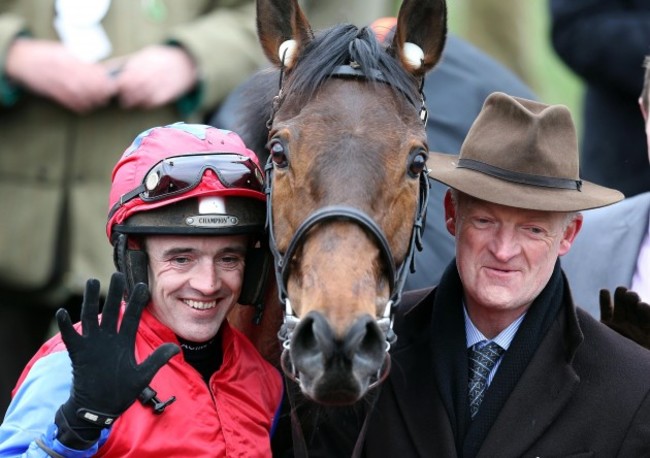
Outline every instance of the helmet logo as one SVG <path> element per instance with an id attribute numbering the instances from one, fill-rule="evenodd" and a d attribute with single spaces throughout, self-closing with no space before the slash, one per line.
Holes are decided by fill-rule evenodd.
<path id="1" fill-rule="evenodd" d="M 237 226 L 239 223 L 239 218 L 235 216 L 227 214 L 225 197 L 219 196 L 208 196 L 199 198 L 199 215 L 188 216 L 185 221 L 187 225 L 195 227 L 210 228 L 219 228 Z"/>
<path id="2" fill-rule="evenodd" d="M 195 227 L 214 228 L 219 228 L 237 226 L 240 220 L 236 216 L 230 215 L 220 215 L 214 214 L 212 215 L 196 215 L 187 217 L 185 221 L 187 225 Z"/>

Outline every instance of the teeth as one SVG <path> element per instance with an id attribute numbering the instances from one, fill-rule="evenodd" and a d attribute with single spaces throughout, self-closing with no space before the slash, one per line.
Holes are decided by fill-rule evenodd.
<path id="1" fill-rule="evenodd" d="M 184 300 L 183 302 L 187 304 L 189 307 L 200 310 L 204 310 L 216 307 L 216 301 L 212 301 L 206 302 L 191 300 Z"/>

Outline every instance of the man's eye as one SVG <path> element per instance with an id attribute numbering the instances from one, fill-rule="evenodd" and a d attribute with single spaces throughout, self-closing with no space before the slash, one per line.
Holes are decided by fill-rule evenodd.
<path id="1" fill-rule="evenodd" d="M 483 218 L 479 217 L 474 219 L 474 224 L 478 226 L 478 227 L 482 227 L 486 226 L 490 224 L 490 220 L 487 218 Z"/>
<path id="2" fill-rule="evenodd" d="M 533 226 L 531 226 L 527 228 L 527 231 L 533 235 L 541 235 L 545 234 L 546 231 L 542 228 Z"/>
<path id="3" fill-rule="evenodd" d="M 173 263 L 181 265 L 187 264 L 190 262 L 190 258 L 186 257 L 176 257 L 172 259 L 172 261 Z"/>
<path id="4" fill-rule="evenodd" d="M 243 256 L 231 255 L 227 255 L 229 256 L 224 256 L 219 259 L 218 263 L 223 266 L 226 267 L 236 267 L 240 265 L 241 264 L 243 264 L 244 260 Z"/>

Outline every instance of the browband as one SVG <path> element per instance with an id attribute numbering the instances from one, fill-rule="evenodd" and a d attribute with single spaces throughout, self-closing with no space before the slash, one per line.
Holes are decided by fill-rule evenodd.
<path id="1" fill-rule="evenodd" d="M 390 82 L 386 79 L 384 75 L 380 70 L 373 68 L 369 69 L 366 71 L 362 70 L 359 65 L 354 61 L 349 64 L 336 66 L 331 72 L 329 76 L 338 77 L 349 77 L 372 80 L 391 85 Z M 410 95 L 400 88 L 398 88 L 411 104 L 418 108 L 418 104 Z"/>

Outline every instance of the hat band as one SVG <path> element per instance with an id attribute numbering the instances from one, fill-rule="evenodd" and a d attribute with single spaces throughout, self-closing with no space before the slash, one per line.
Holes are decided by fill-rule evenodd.
<path id="1" fill-rule="evenodd" d="M 576 180 L 535 175 L 507 170 L 477 161 L 470 159 L 459 159 L 457 168 L 466 168 L 480 172 L 497 178 L 516 183 L 534 186 L 551 188 L 566 189 L 581 191 L 582 184 L 582 180 Z"/>

